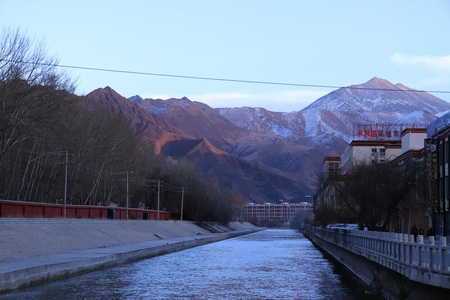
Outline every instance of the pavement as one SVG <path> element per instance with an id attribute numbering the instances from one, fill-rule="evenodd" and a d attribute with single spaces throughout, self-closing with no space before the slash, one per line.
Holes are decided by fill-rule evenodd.
<path id="1" fill-rule="evenodd" d="M 229 227 L 217 224 L 209 224 L 205 226 L 199 226 L 192 222 L 184 221 L 118 220 L 55 219 L 24 219 L 0 218 L 0 292 L 6 291 L 24 286 L 117 265 L 185 249 L 257 231 L 260 230 L 249 223 L 230 223 Z"/>

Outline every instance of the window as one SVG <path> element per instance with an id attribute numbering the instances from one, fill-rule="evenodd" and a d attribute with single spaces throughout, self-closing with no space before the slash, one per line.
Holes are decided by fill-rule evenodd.
<path id="1" fill-rule="evenodd" d="M 382 149 L 378 149 L 380 150 L 380 154 L 379 161 L 380 163 L 384 163 L 386 160 L 386 149 L 384 148 L 380 148 Z"/>

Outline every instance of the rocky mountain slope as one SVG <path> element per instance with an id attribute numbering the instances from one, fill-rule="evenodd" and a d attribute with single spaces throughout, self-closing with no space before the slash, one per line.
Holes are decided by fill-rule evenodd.
<path id="1" fill-rule="evenodd" d="M 219 109 L 214 109 L 202 103 L 191 101 L 187 98 L 162 100 L 158 99 L 143 99 L 139 97 L 131 97 L 132 101 L 149 111 L 159 115 L 169 123 L 184 130 L 187 134 L 199 138 L 204 138 L 214 147 L 233 156 L 233 160 L 214 151 L 210 151 L 212 155 L 201 155 L 196 151 L 189 153 L 192 142 L 188 140 L 171 142 L 161 149 L 163 154 L 174 157 L 183 157 L 180 153 L 195 163 L 206 174 L 210 177 L 215 177 L 233 192 L 245 195 L 249 201 L 256 202 L 303 201 L 314 192 L 323 158 L 330 155 L 340 155 L 347 145 L 345 141 L 337 137 L 325 134 L 319 139 L 305 138 L 303 133 L 294 137 L 287 134 L 280 134 L 286 126 L 297 126 L 301 132 L 301 124 L 294 118 L 284 125 L 285 117 L 263 109 L 246 108 L 255 113 L 254 118 L 248 118 L 244 113 L 240 120 L 261 120 L 260 127 L 256 129 L 249 126 L 257 122 L 250 122 L 248 128 L 242 127 L 235 119 L 227 119 Z M 268 122 L 264 124 L 264 120 L 270 120 L 277 117 L 279 123 Z M 268 181 L 264 183 L 257 175 L 261 175 Z"/>
<path id="2" fill-rule="evenodd" d="M 139 136 L 149 143 L 153 144 L 155 148 L 155 153 L 160 153 L 160 148 L 168 141 L 190 138 L 194 138 L 183 131 L 172 125 L 159 116 L 155 114 L 150 113 L 136 104 L 123 97 L 109 87 L 104 88 L 100 88 L 86 95 L 85 99 L 92 105 L 103 105 L 123 116 L 128 120 L 128 123 Z"/>
<path id="3" fill-rule="evenodd" d="M 177 128 L 182 130 L 195 138 L 206 138 L 217 147 L 224 151 L 231 152 L 238 144 L 238 140 L 242 138 L 248 138 L 252 134 L 247 130 L 237 126 L 222 116 L 216 111 L 205 104 L 192 101 L 186 98 L 162 100 L 160 99 L 143 99 L 139 97 L 132 97 L 131 100 L 146 110 L 163 119 L 168 123 Z"/>
<path id="4" fill-rule="evenodd" d="M 317 141 L 324 134 L 330 134 L 350 142 L 353 138 L 353 124 L 360 123 L 386 123 L 401 124 L 406 123 L 427 124 L 450 109 L 450 104 L 430 94 L 423 92 L 412 92 L 413 90 L 399 83 L 395 85 L 386 80 L 375 77 L 366 83 L 336 90 L 320 98 L 299 112 L 285 113 L 267 111 L 259 108 L 228 108 L 218 109 L 221 115 L 240 127 L 249 130 L 281 135 L 288 138 L 296 138 L 300 137 L 313 138 Z"/>
<path id="5" fill-rule="evenodd" d="M 432 122 L 436 116 L 450 109 L 450 104 L 426 93 L 415 93 L 401 84 L 394 85 L 383 79 L 374 78 L 367 83 L 339 89 L 330 93 L 299 112 L 287 113 L 274 112 L 259 108 L 244 107 L 214 109 L 205 104 L 187 99 L 143 99 L 137 95 L 127 100 L 109 88 L 97 90 L 87 96 L 115 109 L 126 117 L 135 130 L 152 142 L 161 154 L 177 158 L 184 158 L 190 160 L 209 178 L 219 181 L 222 188 L 228 188 L 233 193 L 240 193 L 249 201 L 257 203 L 287 201 L 297 202 L 311 199 L 319 180 L 324 156 L 340 156 L 353 137 L 353 123 L 409 123 L 426 124 Z"/>

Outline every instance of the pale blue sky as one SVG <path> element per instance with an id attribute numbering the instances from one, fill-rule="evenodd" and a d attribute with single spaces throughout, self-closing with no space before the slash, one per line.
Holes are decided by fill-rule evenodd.
<path id="1" fill-rule="evenodd" d="M 19 27 L 27 32 L 29 36 L 38 39 L 45 38 L 49 53 L 58 56 L 61 64 L 97 68 L 192 76 L 319 85 L 344 86 L 363 83 L 375 76 L 416 89 L 450 91 L 450 0 L 379 0 L 375 1 L 325 0 L 306 1 L 296 0 L 184 1 L 140 1 L 136 0 L 118 1 L 66 1 L 0 0 L 0 25 Z M 221 82 L 89 71 L 72 70 L 71 74 L 79 79 L 77 94 L 86 94 L 97 88 L 109 86 L 125 97 L 133 96 L 170 98 L 186 96 L 192 100 L 203 102 L 213 107 L 259 106 L 275 111 L 290 111 L 299 110 L 333 89 Z M 449 102 L 450 94 L 433 94 Z"/>

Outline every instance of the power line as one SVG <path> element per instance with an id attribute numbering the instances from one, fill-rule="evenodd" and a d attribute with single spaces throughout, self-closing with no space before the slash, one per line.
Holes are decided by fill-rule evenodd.
<path id="1" fill-rule="evenodd" d="M 77 69 L 82 70 L 106 72 L 127 74 L 151 76 L 164 77 L 200 80 L 215 81 L 239 83 L 270 85 L 289 86 L 304 87 L 317 88 L 338 89 L 343 88 L 347 89 L 364 90 L 384 91 L 401 92 L 428 93 L 450 93 L 450 91 L 437 91 L 427 90 L 405 89 L 374 88 L 367 87 L 349 86 L 318 85 L 314 84 L 293 83 L 265 81 L 247 80 L 223 78 L 207 77 L 184 75 L 170 74 L 134 71 L 113 69 L 89 67 L 68 65 L 58 64 L 40 63 L 25 61 L 16 61 L 6 60 L 4 61 L 19 63 L 31 64 L 64 68 L 69 69 Z"/>
<path id="2" fill-rule="evenodd" d="M 29 162 L 31 158 L 36 157 L 31 162 L 42 159 L 43 162 L 38 161 L 39 164 L 56 163 L 60 164 L 69 162 L 91 173 L 91 174 L 100 175 L 104 179 L 109 179 L 117 181 L 131 181 L 134 185 L 138 186 L 147 187 L 159 187 L 166 191 L 175 192 L 179 192 L 186 191 L 186 188 L 183 186 L 175 186 L 166 182 L 162 180 L 156 179 L 146 179 L 141 177 L 137 177 L 133 180 L 134 179 L 117 179 L 117 176 L 121 176 L 131 174 L 134 172 L 126 171 L 106 171 L 101 169 L 97 169 L 85 163 L 80 163 L 75 160 L 66 161 L 44 158 L 44 156 L 74 156 L 74 155 L 65 151 L 46 151 L 35 149 L 31 149 L 23 147 L 13 147 L 19 151 L 24 158 Z"/>

